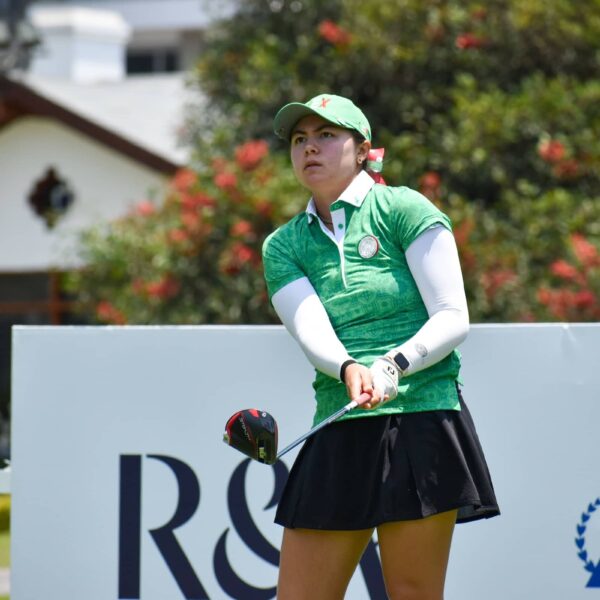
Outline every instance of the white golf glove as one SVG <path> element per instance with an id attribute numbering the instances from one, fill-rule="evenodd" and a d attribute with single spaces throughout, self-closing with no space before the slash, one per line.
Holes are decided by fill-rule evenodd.
<path id="1" fill-rule="evenodd" d="M 399 371 L 397 366 L 391 358 L 386 356 L 382 356 L 374 361 L 370 368 L 372 378 L 373 386 L 377 395 L 381 398 L 381 402 L 384 402 L 384 398 L 387 396 L 385 401 L 395 399 L 398 393 L 398 389 Z"/>

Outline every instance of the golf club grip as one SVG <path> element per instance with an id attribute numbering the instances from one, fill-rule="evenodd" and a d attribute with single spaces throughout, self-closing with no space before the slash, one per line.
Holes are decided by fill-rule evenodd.
<path id="1" fill-rule="evenodd" d="M 277 455 L 277 459 L 278 459 L 323 428 L 338 419 L 370 398 L 370 394 L 362 393 L 358 400 L 359 401 L 352 401 L 322 421 L 282 450 Z"/>

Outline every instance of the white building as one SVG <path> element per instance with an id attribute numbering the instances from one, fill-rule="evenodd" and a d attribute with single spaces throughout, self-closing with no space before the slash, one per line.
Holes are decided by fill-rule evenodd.
<path id="1" fill-rule="evenodd" d="M 186 72 L 200 52 L 203 31 L 216 15 L 215 6 L 222 14 L 227 2 L 204 3 L 200 0 L 84 0 L 55 2 L 31 2 L 28 17 L 42 40 L 27 71 L 0 75 L 0 281 L 0 411 L 9 394 L 10 326 L 17 323 L 34 324 L 69 322 L 69 306 L 59 285 L 59 274 L 77 264 L 75 242 L 77 231 L 100 221 L 117 218 L 154 192 L 158 196 L 174 172 L 188 161 L 188 149 L 180 146 L 178 133 L 183 121 L 185 106 L 191 96 L 185 89 Z"/>
<path id="2" fill-rule="evenodd" d="M 30 14 L 49 8 L 55 11 L 61 8 L 83 7 L 101 11 L 107 11 L 114 15 L 118 15 L 129 28 L 129 36 L 125 46 L 126 61 L 125 66 L 128 73 L 174 72 L 187 70 L 191 67 L 201 51 L 203 32 L 212 21 L 231 13 L 236 5 L 235 0 L 57 0 L 34 0 Z"/>

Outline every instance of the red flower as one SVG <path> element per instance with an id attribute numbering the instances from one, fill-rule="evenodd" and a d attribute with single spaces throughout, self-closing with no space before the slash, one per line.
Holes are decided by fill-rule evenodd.
<path id="1" fill-rule="evenodd" d="M 481 277 L 481 281 L 488 298 L 492 298 L 503 288 L 508 284 L 515 281 L 517 277 L 516 273 L 510 269 L 496 269 L 483 273 Z"/>
<path id="2" fill-rule="evenodd" d="M 545 162 L 556 163 L 560 161 L 564 158 L 566 150 L 563 144 L 556 140 L 548 139 L 550 140 L 543 140 L 538 146 L 538 154 Z"/>
<path id="3" fill-rule="evenodd" d="M 576 302 L 576 295 L 573 291 L 565 289 L 553 290 L 545 288 L 541 288 L 538 292 L 538 301 L 548 307 L 549 311 L 557 318 L 561 320 L 567 320 L 570 311 L 574 306 Z"/>
<path id="4" fill-rule="evenodd" d="M 465 246 L 468 242 L 472 231 L 473 231 L 475 224 L 472 219 L 467 218 L 454 228 L 454 235 L 456 242 L 459 247 Z"/>
<path id="5" fill-rule="evenodd" d="M 556 163 L 553 168 L 553 173 L 557 178 L 564 179 L 572 179 L 578 176 L 580 172 L 580 167 L 578 162 L 574 159 L 567 159 Z"/>
<path id="6" fill-rule="evenodd" d="M 323 20 L 318 27 L 318 32 L 321 37 L 322 38 L 331 44 L 337 46 L 344 46 L 349 44 L 352 38 L 351 34 L 331 20 Z"/>
<path id="7" fill-rule="evenodd" d="M 537 297 L 539 302 L 544 305 L 548 305 L 551 300 L 552 294 L 552 290 L 551 290 L 547 288 L 543 287 L 538 289 L 537 293 Z"/>
<path id="8" fill-rule="evenodd" d="M 426 187 L 435 188 L 440 186 L 441 182 L 441 178 L 438 172 L 432 171 L 428 171 L 422 176 L 420 180 L 421 184 Z"/>
<path id="9" fill-rule="evenodd" d="M 240 168 L 246 171 L 250 171 L 257 167 L 265 156 L 267 156 L 269 150 L 267 142 L 263 140 L 251 140 L 239 146 L 235 150 L 235 159 Z"/>
<path id="10" fill-rule="evenodd" d="M 96 314 L 99 320 L 113 324 L 122 325 L 126 324 L 127 320 L 124 314 L 108 301 L 100 301 L 96 307 Z"/>
<path id="11" fill-rule="evenodd" d="M 192 170 L 188 168 L 184 168 L 178 170 L 175 174 L 172 180 L 172 184 L 175 189 L 180 192 L 187 192 L 197 181 L 197 174 Z"/>
<path id="12" fill-rule="evenodd" d="M 188 231 L 179 228 L 175 228 L 168 232 L 168 239 L 172 242 L 176 244 L 180 244 L 181 243 L 186 242 L 190 239 L 190 235 Z"/>
<path id="13" fill-rule="evenodd" d="M 574 281 L 580 280 L 581 276 L 577 269 L 571 264 L 564 260 L 560 259 L 551 264 L 551 272 L 558 277 L 562 279 Z"/>
<path id="14" fill-rule="evenodd" d="M 186 210 L 195 211 L 196 209 L 208 206 L 215 206 L 215 200 L 210 196 L 206 194 L 200 192 L 193 194 L 188 194 L 184 193 L 181 197 L 181 203 L 182 207 Z"/>
<path id="15" fill-rule="evenodd" d="M 229 275 L 235 275 L 239 273 L 243 267 L 247 265 L 256 266 L 260 264 L 260 257 L 256 251 L 249 246 L 241 242 L 236 242 L 231 246 L 230 251 L 222 267 L 222 270 Z"/>
<path id="16" fill-rule="evenodd" d="M 586 290 L 581 290 L 576 293 L 574 299 L 574 303 L 580 308 L 589 308 L 593 307 L 598 306 L 597 299 L 595 295 L 591 290 L 585 289 Z"/>
<path id="17" fill-rule="evenodd" d="M 486 39 L 471 33 L 465 33 L 460 35 L 456 37 L 455 43 L 456 47 L 461 50 L 474 49 L 478 49 L 485 45 Z"/>
<path id="18" fill-rule="evenodd" d="M 230 234 L 235 237 L 242 237 L 255 233 L 252 225 L 249 221 L 245 220 L 240 220 L 233 224 L 230 230 Z"/>
<path id="19" fill-rule="evenodd" d="M 200 218 L 197 212 L 187 211 L 182 211 L 180 217 L 181 221 L 185 228 L 189 231 L 195 231 L 199 228 L 200 222 Z"/>
<path id="20" fill-rule="evenodd" d="M 214 182 L 217 187 L 224 190 L 230 190 L 235 188 L 237 184 L 237 178 L 235 174 L 228 172 L 222 172 L 216 174 L 214 178 Z"/>
<path id="21" fill-rule="evenodd" d="M 166 275 L 155 282 L 151 282 L 146 285 L 146 291 L 149 296 L 162 300 L 171 298 L 177 295 L 181 287 L 179 282 L 171 275 Z"/>
<path id="22" fill-rule="evenodd" d="M 232 253 L 236 261 L 241 264 L 254 263 L 258 258 L 257 253 L 250 247 L 242 243 L 235 243 L 232 247 Z"/>
<path id="23" fill-rule="evenodd" d="M 588 268 L 596 266 L 600 266 L 600 256 L 597 248 L 582 235 L 578 233 L 571 235 L 571 245 L 578 260 L 584 267 Z"/>
<path id="24" fill-rule="evenodd" d="M 152 202 L 148 201 L 143 201 L 138 203 L 135 207 L 135 212 L 136 214 L 144 217 L 152 215 L 156 212 L 156 208 Z"/>
<path id="25" fill-rule="evenodd" d="M 441 176 L 435 171 L 427 171 L 419 178 L 419 189 L 421 193 L 431 200 L 437 200 L 440 194 Z"/>
<path id="26" fill-rule="evenodd" d="M 259 200 L 256 204 L 256 209 L 259 214 L 265 218 L 269 218 L 273 213 L 273 207 L 269 201 L 263 200 Z"/>

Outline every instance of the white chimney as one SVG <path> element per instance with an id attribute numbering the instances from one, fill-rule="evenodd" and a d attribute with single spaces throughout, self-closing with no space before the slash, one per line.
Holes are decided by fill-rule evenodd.
<path id="1" fill-rule="evenodd" d="M 107 10 L 69 5 L 33 5 L 29 12 L 30 19 L 41 39 L 41 45 L 34 54 L 29 70 L 34 75 L 72 80 L 81 83 L 92 83 L 100 81 L 117 81 L 124 78 L 126 71 L 126 44 L 130 34 L 130 27 L 118 13 Z"/>

